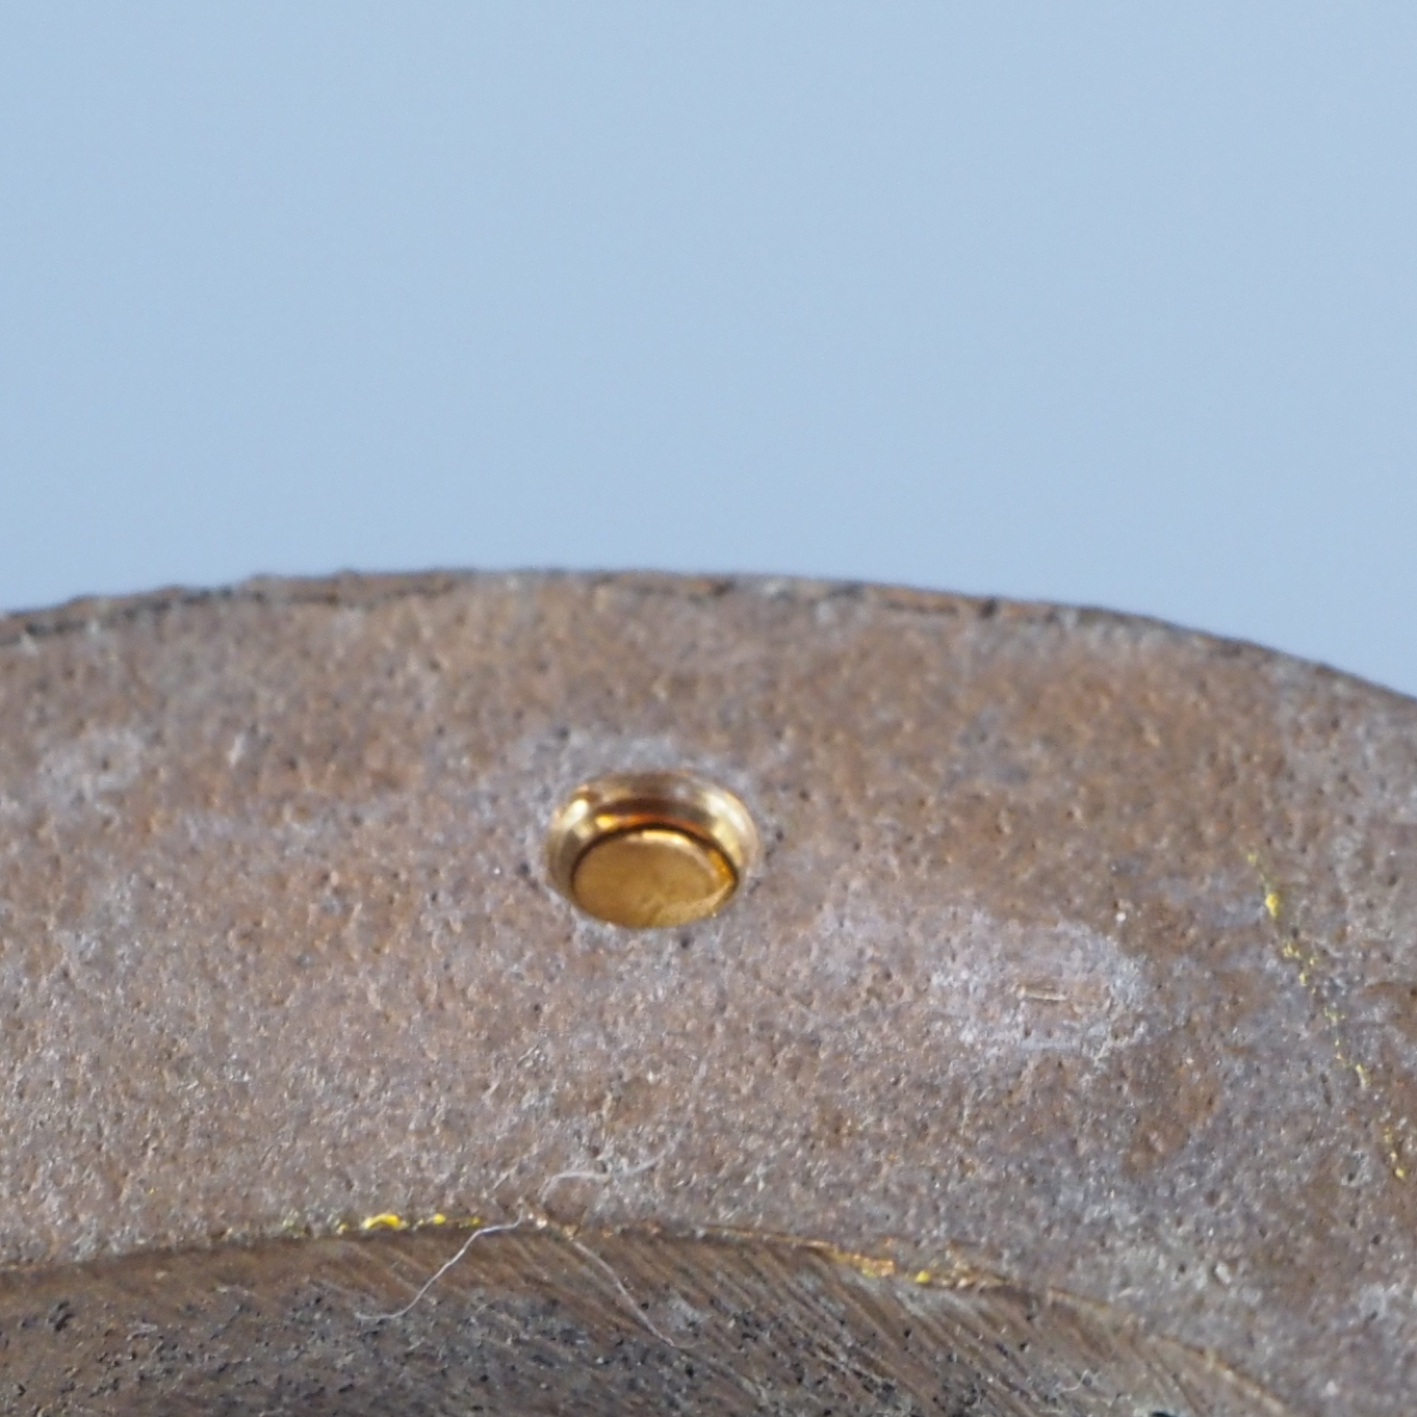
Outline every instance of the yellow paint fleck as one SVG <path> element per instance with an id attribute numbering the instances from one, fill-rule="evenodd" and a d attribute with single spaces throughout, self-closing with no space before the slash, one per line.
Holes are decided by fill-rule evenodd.
<path id="1" fill-rule="evenodd" d="M 474 1215 L 455 1216 L 451 1217 L 441 1212 L 435 1212 L 430 1215 L 405 1217 L 393 1212 L 385 1212 L 357 1221 L 342 1220 L 333 1226 L 334 1233 L 343 1235 L 355 1229 L 368 1233 L 382 1230 L 403 1231 L 414 1231 L 432 1227 L 450 1227 L 460 1229 L 480 1229 L 484 1222 L 480 1216 Z"/>
<path id="2" fill-rule="evenodd" d="M 860 1272 L 874 1278 L 883 1278 L 893 1276 L 897 1271 L 897 1267 L 894 1261 L 887 1259 L 878 1259 L 861 1256 L 854 1256 L 851 1261 Z"/>
<path id="3" fill-rule="evenodd" d="M 888 1258 L 873 1257 L 842 1249 L 832 1245 L 823 1243 L 813 1245 L 836 1262 L 848 1265 L 864 1275 L 874 1278 L 891 1277 L 898 1273 L 898 1267 L 895 1261 Z"/>
<path id="4" fill-rule="evenodd" d="M 1388 1151 L 1388 1159 L 1395 1177 L 1401 1181 L 1406 1181 L 1410 1175 L 1404 1162 L 1403 1149 L 1398 1136 L 1398 1128 L 1390 1124 L 1385 1127 L 1383 1133 L 1384 1142 Z M 1403 1119 L 1402 1126 L 1407 1127 L 1406 1119 Z"/>
<path id="5" fill-rule="evenodd" d="M 921 1269 L 914 1274 L 913 1279 L 916 1284 L 921 1285 L 929 1284 L 933 1277 L 931 1271 L 927 1269 Z"/>
<path id="6" fill-rule="evenodd" d="M 1373 1080 L 1369 1068 L 1349 1055 L 1344 1044 L 1345 1016 L 1342 1010 L 1326 999 L 1323 960 L 1316 949 L 1302 945 L 1296 930 L 1291 938 L 1281 940 L 1278 947 L 1281 957 L 1297 966 L 1295 976 L 1298 983 L 1310 996 L 1332 1034 L 1334 1057 L 1339 1066 L 1352 1072 L 1363 1092 L 1371 1090 Z M 1282 906 L 1281 894 L 1266 876 L 1257 853 L 1247 854 L 1247 861 L 1260 877 L 1265 909 L 1272 921 L 1279 922 Z M 1397 1179 L 1406 1181 L 1408 1174 L 1393 1126 L 1383 1128 L 1384 1146 L 1390 1168 Z"/>

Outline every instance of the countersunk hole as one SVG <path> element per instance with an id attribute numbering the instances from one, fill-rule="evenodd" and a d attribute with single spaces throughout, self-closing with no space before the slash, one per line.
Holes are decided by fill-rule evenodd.
<path id="1" fill-rule="evenodd" d="M 711 915 L 726 906 L 758 853 L 758 836 L 750 816 L 738 797 L 703 778 L 684 772 L 616 773 L 580 785 L 556 813 L 547 838 L 547 869 L 558 890 L 588 915 L 629 928 L 676 927 Z"/>

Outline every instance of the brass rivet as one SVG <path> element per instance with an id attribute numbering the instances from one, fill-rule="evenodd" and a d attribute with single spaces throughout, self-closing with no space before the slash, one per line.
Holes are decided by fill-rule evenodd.
<path id="1" fill-rule="evenodd" d="M 674 927 L 715 914 L 731 898 L 758 851 L 758 836 L 746 808 L 735 795 L 695 775 L 677 772 L 612 774 L 581 785 L 556 813 L 547 838 L 547 863 L 552 882 L 578 907 L 599 919 L 631 928 Z"/>

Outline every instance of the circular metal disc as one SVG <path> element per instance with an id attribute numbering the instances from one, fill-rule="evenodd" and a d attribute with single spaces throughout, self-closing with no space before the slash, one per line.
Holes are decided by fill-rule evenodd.
<path id="1" fill-rule="evenodd" d="M 858 587 L 635 577 L 438 576 L 253 584 L 228 593 L 83 604 L 0 621 L 0 1408 L 17 1413 L 950 1413 L 983 1417 L 1283 1414 L 1409 1417 L 1417 1381 L 1417 703 L 1286 657 L 1117 616 Z M 576 785 L 608 773 L 686 771 L 737 794 L 755 820 L 762 851 L 720 914 L 675 929 L 629 930 L 584 915 L 545 878 L 545 831 Z"/>

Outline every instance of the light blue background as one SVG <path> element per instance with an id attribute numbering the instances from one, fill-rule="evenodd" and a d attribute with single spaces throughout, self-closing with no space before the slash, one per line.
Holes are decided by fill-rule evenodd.
<path id="1" fill-rule="evenodd" d="M 45 3 L 0 7 L 0 603 L 16 608 L 96 592 L 340 568 L 590 566 L 802 572 L 1112 605 L 1267 642 L 1417 691 L 1417 5 L 1276 3 L 695 3 Z"/>

